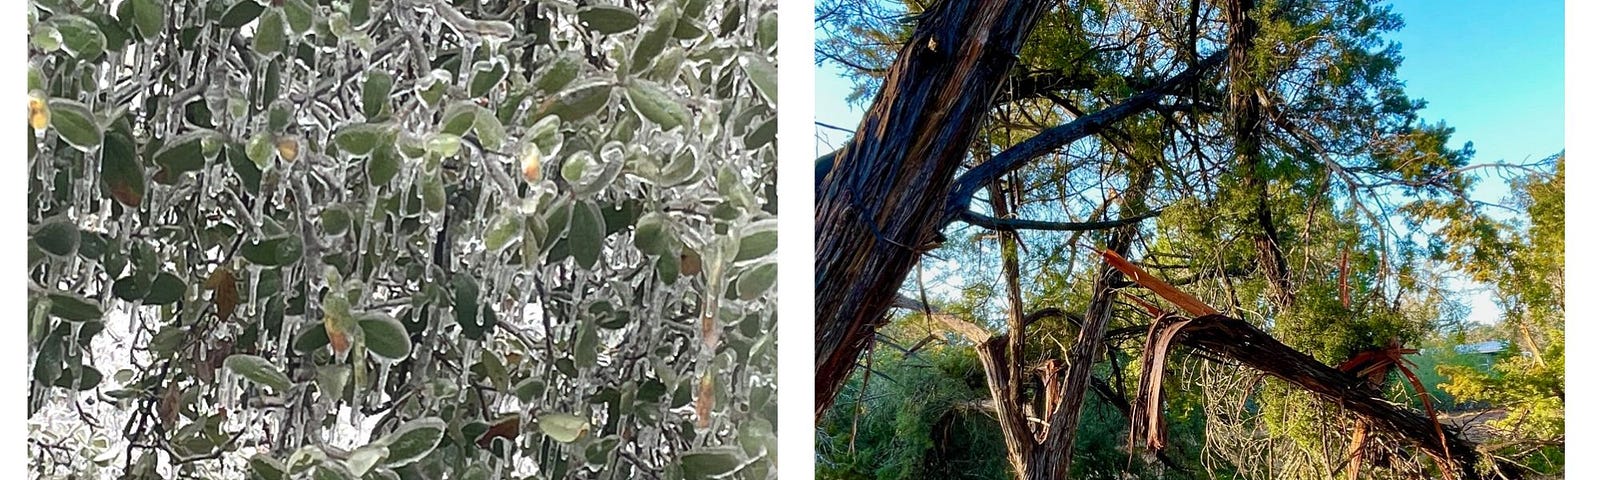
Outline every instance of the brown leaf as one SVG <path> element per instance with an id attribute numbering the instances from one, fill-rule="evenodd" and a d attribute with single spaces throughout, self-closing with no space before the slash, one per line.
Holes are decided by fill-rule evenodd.
<path id="1" fill-rule="evenodd" d="M 702 272 L 703 264 L 701 256 L 694 250 L 686 247 L 680 255 L 680 274 L 687 276 L 697 275 Z"/>
<path id="2" fill-rule="evenodd" d="M 178 403 L 180 399 L 180 393 L 175 384 L 169 384 L 168 388 L 160 400 L 157 405 L 157 413 L 164 430 L 170 431 L 175 427 L 178 414 Z"/>
<path id="3" fill-rule="evenodd" d="M 239 302 L 239 298 L 235 276 L 231 270 L 224 266 L 219 266 L 207 279 L 204 283 L 205 288 L 213 290 L 213 301 L 217 307 L 217 314 L 220 322 L 226 323 L 231 317 Z"/>
<path id="4" fill-rule="evenodd" d="M 350 349 L 350 343 L 346 334 L 336 328 L 329 322 L 324 322 L 324 326 L 329 338 L 334 353 L 336 357 L 341 357 Z"/>
<path id="5" fill-rule="evenodd" d="M 520 431 L 520 416 L 512 415 L 503 418 L 492 425 L 482 434 L 476 440 L 477 445 L 482 448 L 489 448 L 492 444 L 493 439 L 498 438 L 503 438 L 509 441 L 514 442 Z"/>

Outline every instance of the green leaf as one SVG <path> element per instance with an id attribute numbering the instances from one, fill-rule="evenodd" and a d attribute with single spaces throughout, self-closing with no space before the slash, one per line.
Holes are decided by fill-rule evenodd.
<path id="1" fill-rule="evenodd" d="M 371 185 L 388 185 L 397 175 L 401 166 L 400 152 L 393 145 L 384 145 L 374 150 L 368 159 L 366 171 L 367 178 Z"/>
<path id="2" fill-rule="evenodd" d="M 583 60 L 574 53 L 562 53 L 547 65 L 535 85 L 539 90 L 548 93 L 559 92 L 578 77 Z"/>
<path id="3" fill-rule="evenodd" d="M 638 72 L 647 70 L 650 65 L 663 50 L 677 28 L 680 12 L 677 0 L 669 0 L 664 2 L 656 2 L 657 12 L 649 30 L 644 34 L 639 36 L 632 53 L 632 71 Z"/>
<path id="4" fill-rule="evenodd" d="M 228 356 L 224 361 L 224 365 L 230 370 L 255 383 L 269 387 L 279 393 L 286 393 L 291 385 L 290 379 L 273 364 L 267 360 L 259 356 L 239 354 Z"/>
<path id="5" fill-rule="evenodd" d="M 264 480 L 284 480 L 288 475 L 288 468 L 281 462 L 263 453 L 258 453 L 249 459 L 249 464 L 252 471 L 259 477 Z"/>
<path id="6" fill-rule="evenodd" d="M 94 22 L 106 39 L 106 51 L 120 51 L 131 41 L 131 35 L 117 19 L 108 14 L 100 12 L 85 12 L 84 16 Z"/>
<path id="7" fill-rule="evenodd" d="M 434 450 L 442 438 L 447 425 L 445 421 L 437 417 L 427 417 L 407 422 L 373 444 L 386 447 L 389 453 L 382 464 L 390 468 L 397 468 L 409 465 L 421 459 Z"/>
<path id="8" fill-rule="evenodd" d="M 420 177 L 419 187 L 422 206 L 427 212 L 435 214 L 442 214 L 446 205 L 445 192 L 440 172 L 435 171 L 424 171 Z"/>
<path id="9" fill-rule="evenodd" d="M 245 147 L 235 144 L 230 144 L 226 149 L 227 160 L 230 166 L 239 177 L 246 191 L 253 195 L 259 195 L 262 169 L 249 159 Z"/>
<path id="10" fill-rule="evenodd" d="M 274 55 L 268 63 L 260 89 L 260 103 L 274 102 L 280 100 L 283 78 L 283 67 L 284 59 Z M 280 126 L 271 126 L 270 130 L 274 133 L 283 133 L 283 128 L 288 125 L 287 111 L 285 111 L 284 123 Z M 269 117 L 269 127 L 273 120 Z"/>
<path id="11" fill-rule="evenodd" d="M 155 277 L 147 293 L 143 298 L 144 304 L 151 305 L 161 305 L 174 303 L 181 299 L 186 289 L 181 279 L 171 273 L 161 272 Z"/>
<path id="12" fill-rule="evenodd" d="M 264 131 L 257 133 L 251 137 L 246 146 L 246 152 L 247 156 L 252 163 L 258 170 L 265 169 L 271 166 L 272 161 L 276 146 L 271 134 Z"/>
<path id="13" fill-rule="evenodd" d="M 128 207 L 139 207 L 147 189 L 144 167 L 138 156 L 136 144 L 127 134 L 117 130 L 112 130 L 105 135 L 101 156 L 100 173 L 102 184 L 114 199 Z"/>
<path id="14" fill-rule="evenodd" d="M 53 98 L 48 101 L 48 107 L 50 111 L 50 126 L 56 130 L 61 138 L 70 145 L 80 150 L 87 151 L 99 146 L 103 140 L 103 130 L 97 120 L 97 116 L 84 104 L 68 99 Z"/>
<path id="15" fill-rule="evenodd" d="M 567 236 L 569 246 L 569 250 L 576 262 L 576 266 L 586 269 L 593 269 L 601 255 L 604 244 L 605 229 L 604 220 L 597 205 L 588 200 L 582 200 L 574 205 L 571 221 Z"/>
<path id="16" fill-rule="evenodd" d="M 531 403 L 534 399 L 542 397 L 546 388 L 546 384 L 542 378 L 530 377 L 517 384 L 514 388 L 514 395 L 522 402 L 526 404 Z"/>
<path id="17" fill-rule="evenodd" d="M 132 23 L 142 39 L 149 41 L 158 38 L 164 29 L 168 7 L 162 4 L 160 0 L 129 0 L 131 4 Z"/>
<path id="18" fill-rule="evenodd" d="M 769 291 L 776 282 L 777 272 L 777 266 L 775 262 L 765 262 L 746 271 L 738 277 L 736 289 L 741 299 L 750 300 L 758 298 Z"/>
<path id="19" fill-rule="evenodd" d="M 281 12 L 275 9 L 263 12 L 259 18 L 254 35 L 254 49 L 261 55 L 270 57 L 285 50 L 286 40 L 285 22 Z M 245 3 L 253 0 L 240 0 Z"/>
<path id="20" fill-rule="evenodd" d="M 743 462 L 738 448 L 731 446 L 720 446 L 716 447 L 701 447 L 684 452 L 679 459 L 679 463 L 683 471 L 685 480 L 696 480 L 718 478 L 722 477 L 738 468 Z"/>
<path id="21" fill-rule="evenodd" d="M 223 15 L 218 24 L 224 28 L 239 28 L 255 20 L 261 14 L 264 9 L 263 5 L 255 0 L 237 0 Z"/>
<path id="22" fill-rule="evenodd" d="M 389 359 L 402 359 L 409 356 L 412 346 L 409 334 L 401 323 L 393 317 L 386 314 L 375 312 L 365 312 L 356 316 L 356 320 L 363 332 L 367 348 L 372 353 Z"/>
<path id="23" fill-rule="evenodd" d="M 388 123 L 361 123 L 348 125 L 338 131 L 334 136 L 334 141 L 342 151 L 356 157 L 367 157 L 380 143 L 391 143 L 396 130 L 395 125 Z"/>
<path id="24" fill-rule="evenodd" d="M 573 355 L 575 364 L 586 369 L 596 367 L 599 349 L 598 332 L 594 322 L 584 322 L 578 326 L 577 338 L 573 347 Z"/>
<path id="25" fill-rule="evenodd" d="M 103 319 L 103 312 L 99 304 L 86 298 L 72 293 L 62 292 L 51 292 L 48 296 L 51 303 L 50 314 L 62 319 L 73 322 L 97 322 Z"/>
<path id="26" fill-rule="evenodd" d="M 691 122 L 690 114 L 678 99 L 674 98 L 656 84 L 645 80 L 635 80 L 627 87 L 627 95 L 635 110 L 647 119 L 659 125 L 664 130 L 669 130 Z"/>
<path id="27" fill-rule="evenodd" d="M 667 252 L 670 246 L 668 239 L 670 234 L 667 227 L 668 220 L 665 215 L 658 212 L 649 212 L 640 217 L 637 223 L 634 238 L 634 244 L 641 252 L 660 255 Z"/>
<path id="28" fill-rule="evenodd" d="M 484 241 L 486 249 L 491 252 L 499 252 L 503 250 L 512 242 L 520 238 L 524 225 L 523 218 L 518 212 L 502 212 L 494 217 L 490 224 L 490 228 L 484 233 Z"/>
<path id="29" fill-rule="evenodd" d="M 61 33 L 57 31 L 52 22 L 41 22 L 36 25 L 29 38 L 31 45 L 47 53 L 52 53 L 61 49 Z"/>
<path id="30" fill-rule="evenodd" d="M 475 339 L 482 339 L 491 327 L 484 319 L 481 313 L 478 298 L 480 290 L 476 281 L 468 273 L 456 273 L 452 279 L 453 306 L 456 322 L 460 325 L 465 336 Z"/>
<path id="31" fill-rule="evenodd" d="M 681 18 L 696 20 L 701 18 L 709 5 L 709 0 L 687 0 L 684 4 L 682 11 Z"/>
<path id="32" fill-rule="evenodd" d="M 105 35 L 95 23 L 86 18 L 75 15 L 60 15 L 51 18 L 50 23 L 59 34 L 62 42 L 61 46 L 72 56 L 81 60 L 92 60 L 104 53 L 107 43 Z"/>
<path id="33" fill-rule="evenodd" d="M 473 127 L 478 117 L 477 113 L 480 107 L 470 102 L 462 101 L 447 106 L 441 119 L 441 132 L 459 136 L 463 135 Z"/>
<path id="34" fill-rule="evenodd" d="M 380 116 L 389 102 L 393 87 L 394 81 L 392 74 L 380 70 L 368 72 L 362 91 L 362 111 L 367 118 L 372 119 Z"/>
<path id="35" fill-rule="evenodd" d="M 286 0 L 283 4 L 283 11 L 289 31 L 297 35 L 303 34 L 309 30 L 313 26 L 316 15 L 316 10 L 303 0 Z"/>
<path id="36" fill-rule="evenodd" d="M 339 400 L 344 399 L 353 367 L 346 364 L 333 364 L 317 366 L 315 378 L 316 386 L 321 398 L 328 403 L 336 404 Z M 319 321 L 308 327 L 326 332 L 326 326 Z"/>
<path id="37" fill-rule="evenodd" d="M 775 117 L 767 120 L 751 131 L 745 136 L 744 143 L 747 150 L 754 150 L 773 142 L 776 138 L 777 126 L 777 120 Z"/>
<path id="38" fill-rule="evenodd" d="M 349 12 L 349 22 L 354 26 L 358 27 L 363 26 L 368 22 L 371 12 L 371 0 L 351 0 Z"/>
<path id="39" fill-rule="evenodd" d="M 210 156 L 206 151 L 205 143 L 219 141 L 219 134 L 212 131 L 201 130 L 184 134 L 170 140 L 161 147 L 153 157 L 153 162 L 173 178 L 180 174 L 200 170 L 204 168 Z"/>
<path id="40" fill-rule="evenodd" d="M 490 150 L 500 150 L 507 140 L 507 132 L 493 111 L 479 106 L 477 116 L 473 128 L 484 147 Z"/>
<path id="41" fill-rule="evenodd" d="M 592 465 L 604 465 L 612 454 L 619 442 L 618 438 L 614 436 L 610 436 L 591 443 L 585 450 L 585 459 Z"/>
<path id="42" fill-rule="evenodd" d="M 772 253 L 777 248 L 778 234 L 774 224 L 774 228 L 748 232 L 740 240 L 739 249 L 733 260 L 737 262 L 763 257 Z"/>
<path id="43" fill-rule="evenodd" d="M 366 475 L 379 462 L 388 456 L 389 452 L 387 447 L 380 445 L 367 445 L 351 451 L 348 457 L 345 461 L 345 464 L 352 474 L 358 477 Z"/>
<path id="44" fill-rule="evenodd" d="M 469 82 L 469 96 L 474 98 L 484 96 L 507 77 L 507 70 L 504 62 L 478 62 L 475 66 L 472 76 Z"/>
<path id="45" fill-rule="evenodd" d="M 552 114 L 567 122 L 574 122 L 586 119 L 592 116 L 608 103 L 613 88 L 610 83 L 602 82 L 589 82 L 568 89 L 552 97 L 541 105 L 541 110 L 538 116 Z"/>
<path id="46" fill-rule="evenodd" d="M 303 252 L 303 244 L 298 236 L 284 235 L 269 238 L 259 242 L 248 242 L 240 248 L 240 253 L 245 259 L 257 264 L 265 266 L 279 266 L 291 264 L 299 260 Z"/>
<path id="47" fill-rule="evenodd" d="M 581 23 L 587 28 L 603 35 L 609 35 L 628 31 L 637 27 L 640 22 L 638 15 L 631 9 L 617 6 L 603 5 L 594 5 L 578 9 L 577 15 Z"/>
<path id="48" fill-rule="evenodd" d="M 765 99 L 768 104 L 775 104 L 777 100 L 777 68 L 763 56 L 747 53 L 740 57 L 741 64 L 755 86 L 759 94 Z"/>
<path id="49" fill-rule="evenodd" d="M 774 10 L 765 13 L 758 19 L 757 30 L 757 39 L 759 44 L 763 50 L 770 50 L 776 43 L 778 36 L 778 31 L 777 12 Z"/>
<path id="50" fill-rule="evenodd" d="M 34 243 L 44 252 L 58 258 L 69 258 L 76 254 L 80 244 L 80 232 L 75 223 L 68 219 L 63 215 L 48 219 L 43 222 L 33 231 L 32 238 Z"/>
<path id="51" fill-rule="evenodd" d="M 660 255 L 656 261 L 656 269 L 663 282 L 669 285 L 676 283 L 681 271 L 681 262 L 679 256 L 667 252 Z"/>
<path id="52" fill-rule="evenodd" d="M 356 478 L 344 465 L 330 461 L 326 461 L 316 465 L 311 476 L 311 480 L 356 480 Z"/>
<path id="53" fill-rule="evenodd" d="M 443 132 L 439 132 L 429 136 L 424 147 L 425 152 L 431 154 L 436 155 L 441 158 L 451 157 L 457 154 L 460 148 L 460 136 L 455 134 Z"/>
<path id="54" fill-rule="evenodd" d="M 76 377 L 64 375 L 59 377 L 53 384 L 58 387 L 83 391 L 89 390 L 95 388 L 103 379 L 103 375 L 96 369 L 87 365 L 81 365 Z M 64 373 L 71 373 L 71 371 L 63 372 Z"/>
<path id="55" fill-rule="evenodd" d="M 543 413 L 537 417 L 537 422 L 540 429 L 544 434 L 561 443 L 572 443 L 582 436 L 590 427 L 588 420 L 577 416 L 565 413 L 552 413 Z"/>
<path id="56" fill-rule="evenodd" d="M 693 148 L 686 148 L 673 155 L 670 163 L 661 169 L 658 181 L 660 186 L 675 186 L 694 179 L 700 170 L 698 156 Z"/>
<path id="57" fill-rule="evenodd" d="M 295 351 L 302 353 L 310 353 L 327 346 L 330 342 L 326 329 L 322 323 L 318 322 L 306 326 L 302 330 L 294 339 L 293 347 Z"/>
<path id="58" fill-rule="evenodd" d="M 579 151 L 568 157 L 561 167 L 561 174 L 563 179 L 570 183 L 578 183 L 585 175 L 593 162 L 593 154 L 587 151 Z"/>
<path id="59" fill-rule="evenodd" d="M 348 232 L 352 224 L 352 216 L 349 207 L 342 205 L 333 205 L 324 209 L 320 214 L 321 225 L 324 232 L 331 237 L 337 237 Z"/>

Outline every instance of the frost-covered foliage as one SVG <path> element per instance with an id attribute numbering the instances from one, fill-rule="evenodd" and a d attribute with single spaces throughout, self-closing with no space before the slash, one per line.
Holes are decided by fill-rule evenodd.
<path id="1" fill-rule="evenodd" d="M 30 475 L 44 478 L 644 478 L 772 478 L 775 412 L 775 13 L 771 1 L 354 0 L 33 0 L 30 5 L 29 213 Z"/>

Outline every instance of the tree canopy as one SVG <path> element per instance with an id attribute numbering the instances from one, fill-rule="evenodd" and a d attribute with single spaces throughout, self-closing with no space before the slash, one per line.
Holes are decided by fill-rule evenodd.
<path id="1" fill-rule="evenodd" d="M 1457 149 L 1449 125 L 1421 118 L 1422 100 L 1409 97 L 1397 72 L 1402 49 L 1386 37 L 1404 23 L 1381 2 L 1359 0 L 1010 2 L 1006 1 L 881 2 L 840 0 L 818 2 L 818 59 L 840 65 L 859 85 L 853 98 L 871 104 L 855 137 L 826 157 L 818 178 L 818 321 L 819 349 L 818 390 L 832 410 L 819 410 L 820 462 L 838 477 L 915 478 L 931 475 L 1034 478 L 1072 478 L 1169 477 L 1275 478 L 1489 476 L 1560 470 L 1561 229 L 1559 155 L 1526 164 L 1476 160 L 1470 142 Z M 1226 316 L 1241 320 L 1312 360 L 1295 368 L 1345 369 L 1348 380 L 1371 381 L 1371 398 L 1408 405 L 1412 420 L 1432 417 L 1411 383 L 1410 350 L 1460 331 L 1466 280 L 1492 285 L 1506 307 L 1509 338 L 1531 356 L 1513 355 L 1490 372 L 1442 369 L 1450 394 L 1512 409 L 1523 426 L 1480 438 L 1447 421 L 1406 434 L 1296 380 L 1257 368 L 1263 361 L 1171 326 L 1171 354 L 1156 337 L 1171 314 L 1195 317 L 1104 262 L 1108 250 Z M 944 64 L 977 65 L 969 76 L 937 79 L 943 100 L 961 84 L 962 103 L 946 106 L 912 86 Z M 1488 173 L 1514 179 L 1522 201 L 1509 208 L 1473 194 Z M 863 264 L 896 271 L 867 283 L 855 280 Z M 1130 418 L 1155 419 L 1154 428 L 1130 432 Z M 1481 449 L 1481 464 L 1451 464 Z M 1012 66 L 998 66 L 1017 37 Z M 892 467 L 869 462 L 885 454 L 898 460 Z M 865 216 L 865 228 L 841 219 Z"/>

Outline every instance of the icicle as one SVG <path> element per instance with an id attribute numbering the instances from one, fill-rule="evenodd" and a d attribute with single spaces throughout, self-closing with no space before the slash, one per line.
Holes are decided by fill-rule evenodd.
<path id="1" fill-rule="evenodd" d="M 257 305 L 258 299 L 258 289 L 262 267 L 251 262 L 246 268 L 249 280 L 249 291 L 244 313 L 245 317 L 253 320 L 257 319 L 257 313 L 259 310 Z"/>
<path id="2" fill-rule="evenodd" d="M 390 359 L 379 357 L 374 358 L 377 368 L 377 384 L 375 388 L 371 390 L 372 398 L 371 400 L 374 404 L 383 402 L 383 394 L 387 389 L 387 384 L 391 367 L 394 361 Z"/>

